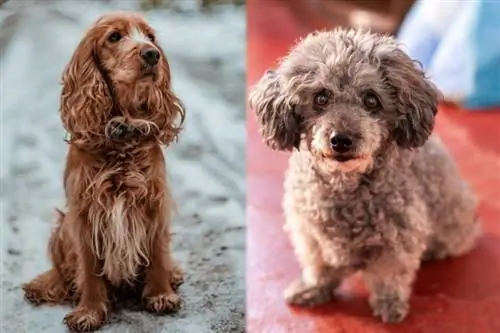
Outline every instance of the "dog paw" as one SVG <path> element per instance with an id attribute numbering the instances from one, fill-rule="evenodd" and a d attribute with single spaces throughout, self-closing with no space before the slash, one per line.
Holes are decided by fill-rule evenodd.
<path id="1" fill-rule="evenodd" d="M 36 306 L 45 303 L 46 301 L 44 297 L 44 292 L 32 284 L 26 284 L 22 286 L 22 288 L 24 292 L 24 296 L 25 300 Z"/>
<path id="2" fill-rule="evenodd" d="M 89 308 L 81 306 L 78 306 L 75 310 L 71 312 L 64 318 L 64 321 L 71 333 L 91 332 L 95 331 L 99 329 L 105 324 L 106 318 L 106 312 L 103 307 L 99 308 Z"/>
<path id="3" fill-rule="evenodd" d="M 24 292 L 24 296 L 25 300 L 36 306 L 40 305 L 44 303 L 65 303 L 69 301 L 69 297 L 61 287 L 55 286 L 50 286 L 40 285 L 36 283 L 29 283 L 22 286 Z"/>
<path id="4" fill-rule="evenodd" d="M 176 290 L 184 283 L 184 276 L 183 272 L 178 266 L 174 266 L 174 267 L 171 272 L 171 274 L 170 283 L 173 289 Z"/>
<path id="5" fill-rule="evenodd" d="M 332 300 L 334 296 L 333 288 L 324 286 L 309 286 L 305 284 L 302 280 L 298 280 L 291 283 L 287 288 L 284 293 L 285 300 L 289 304 L 307 307 L 311 307 L 320 305 L 328 302 Z"/>
<path id="6" fill-rule="evenodd" d="M 145 300 L 145 306 L 148 311 L 152 313 L 161 314 L 169 313 L 174 312 L 180 309 L 181 304 L 181 300 L 179 296 L 172 292 L 170 293 L 163 293 L 158 295 L 146 297 Z"/>
<path id="7" fill-rule="evenodd" d="M 34 305 L 39 305 L 45 303 L 51 303 L 60 304 L 67 303 L 70 298 L 69 291 L 64 284 L 60 282 L 58 275 L 52 270 L 50 270 L 38 276 L 29 282 L 23 285 L 22 288 L 24 292 L 24 297 L 26 300 Z"/>
<path id="8" fill-rule="evenodd" d="M 373 311 L 373 315 L 380 318 L 383 322 L 388 323 L 397 323 L 403 321 L 407 315 L 409 311 L 409 306 L 408 302 L 406 302 L 396 297 L 389 297 L 387 298 L 379 298 L 375 299 L 370 302 Z"/>

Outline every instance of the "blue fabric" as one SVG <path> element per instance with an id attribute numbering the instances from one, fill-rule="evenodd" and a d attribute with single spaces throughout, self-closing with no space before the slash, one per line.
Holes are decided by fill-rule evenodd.
<path id="1" fill-rule="evenodd" d="M 473 1 L 440 1 L 418 0 L 405 19 L 399 33 L 398 37 L 411 57 L 421 62 L 426 71 L 443 93 L 446 99 L 457 102 L 468 108 L 484 108 L 494 106 L 500 106 L 500 1 L 477 0 Z"/>
<path id="2" fill-rule="evenodd" d="M 500 4 L 497 2 L 483 1 L 479 1 L 477 5 L 479 6 L 478 19 L 476 25 L 476 29 L 472 29 L 471 40 L 473 44 L 473 49 L 476 50 L 476 61 L 478 65 L 474 75 L 474 89 L 466 102 L 466 106 L 473 107 L 496 106 L 500 104 Z"/>

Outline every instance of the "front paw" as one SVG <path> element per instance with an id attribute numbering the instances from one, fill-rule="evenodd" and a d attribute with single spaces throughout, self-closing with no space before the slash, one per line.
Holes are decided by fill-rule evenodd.
<path id="1" fill-rule="evenodd" d="M 86 332 L 91 332 L 95 331 L 99 329 L 104 325 L 106 321 L 107 313 L 105 306 L 90 307 L 82 306 L 81 305 L 67 315 L 64 319 L 65 323 L 71 332 L 77 333 Z"/>
<path id="2" fill-rule="evenodd" d="M 284 293 L 285 300 L 289 304 L 300 306 L 309 307 L 317 306 L 328 302 L 332 300 L 334 296 L 334 288 L 330 286 L 308 286 L 300 279 L 291 283 L 287 288 Z"/>
<path id="3" fill-rule="evenodd" d="M 160 314 L 164 314 L 176 311 L 180 309 L 181 303 L 180 296 L 173 292 L 169 293 L 162 293 L 157 295 L 145 297 L 144 301 L 146 310 L 152 313 Z"/>
<path id="4" fill-rule="evenodd" d="M 380 317 L 383 322 L 388 323 L 397 323 L 403 321 L 409 312 L 409 306 L 408 302 L 402 300 L 395 296 L 390 297 L 373 298 L 370 302 L 374 316 Z"/>

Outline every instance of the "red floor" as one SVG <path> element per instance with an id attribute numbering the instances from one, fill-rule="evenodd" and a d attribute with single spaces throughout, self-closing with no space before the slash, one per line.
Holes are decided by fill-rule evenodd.
<path id="1" fill-rule="evenodd" d="M 473 186 L 481 199 L 480 211 L 486 231 L 478 247 L 470 254 L 462 258 L 425 265 L 419 273 L 411 303 L 412 313 L 403 324 L 395 325 L 385 325 L 372 318 L 362 283 L 356 278 L 349 280 L 340 289 L 340 298 L 330 305 L 314 310 L 303 310 L 289 307 L 283 302 L 282 293 L 288 282 L 299 276 L 299 270 L 289 242 L 282 230 L 283 219 L 281 209 L 283 171 L 286 166 L 288 155 L 271 151 L 262 144 L 259 136 L 253 114 L 248 112 L 248 142 L 247 269 L 247 317 L 249 333 L 312 333 L 321 332 L 344 333 L 500 333 L 500 134 L 500 113 L 465 113 L 447 106 L 440 110 L 436 129 L 458 161 L 465 177 Z M 275 59 L 284 56 L 292 42 L 309 31 L 308 27 L 295 21 L 284 5 L 287 1 L 268 0 L 249 0 L 247 5 L 248 15 L 248 86 L 254 83 L 267 68 L 274 66 Z"/>

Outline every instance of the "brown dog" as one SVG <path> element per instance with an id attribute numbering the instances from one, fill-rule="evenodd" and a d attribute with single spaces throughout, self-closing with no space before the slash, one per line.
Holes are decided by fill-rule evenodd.
<path id="1" fill-rule="evenodd" d="M 141 291 L 145 306 L 150 312 L 161 313 L 177 310 L 181 301 L 175 290 L 182 282 L 182 274 L 172 260 L 170 250 L 170 214 L 174 206 L 168 186 L 162 146 L 169 144 L 177 138 L 184 119 L 184 108 L 171 89 L 171 75 L 166 56 L 156 41 L 154 31 L 139 15 L 131 13 L 114 13 L 102 17 L 92 26 L 78 46 L 63 74 L 63 87 L 61 99 L 61 118 L 68 135 L 69 149 L 64 177 L 64 185 L 67 202 L 67 213 L 60 212 L 59 221 L 51 237 L 49 246 L 53 267 L 24 286 L 25 297 L 35 304 L 77 302 L 77 307 L 64 318 L 71 331 L 84 332 L 96 330 L 104 324 L 110 309 L 112 292 L 126 286 Z"/>

